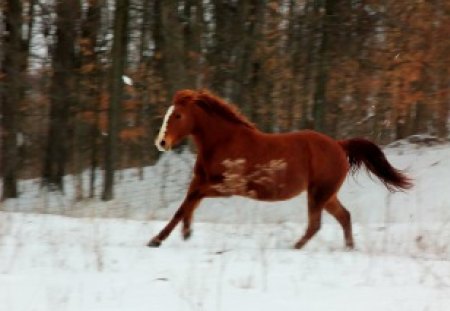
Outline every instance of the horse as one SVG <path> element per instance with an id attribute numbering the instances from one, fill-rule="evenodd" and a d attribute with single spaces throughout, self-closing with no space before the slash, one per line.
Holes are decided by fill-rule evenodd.
<path id="1" fill-rule="evenodd" d="M 183 202 L 165 227 L 147 243 L 148 247 L 159 247 L 181 220 L 182 222 L 182 235 L 185 240 L 190 239 L 192 232 L 191 225 L 194 211 L 204 198 L 228 197 L 237 195 L 263 201 L 278 201 L 290 199 L 307 190 L 308 225 L 303 235 L 293 246 L 297 249 L 301 248 L 320 230 L 322 210 L 325 210 L 335 218 L 342 228 L 346 248 L 353 249 L 354 245 L 350 213 L 338 199 L 337 194 L 349 172 L 354 172 L 364 165 L 368 171 L 380 179 L 390 191 L 406 190 L 412 187 L 412 180 L 401 171 L 395 168 L 389 163 L 380 147 L 367 139 L 359 138 L 344 140 L 335 140 L 328 136 L 312 130 L 304 130 L 286 133 L 266 133 L 261 131 L 238 111 L 236 107 L 207 90 L 194 90 L 186 89 L 175 92 L 172 104 L 165 114 L 162 125 L 155 141 L 156 147 L 161 151 L 167 151 L 177 145 L 186 137 L 192 137 L 197 149 L 197 156 L 193 171 L 193 176 Z"/>

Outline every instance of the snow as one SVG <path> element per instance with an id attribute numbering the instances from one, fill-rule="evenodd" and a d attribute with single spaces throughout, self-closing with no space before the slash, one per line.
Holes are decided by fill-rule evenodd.
<path id="1" fill-rule="evenodd" d="M 304 231 L 306 214 L 304 196 L 285 202 L 265 203 L 239 198 L 206 200 L 195 214 L 193 237 L 188 241 L 182 240 L 179 230 L 175 230 L 160 248 L 145 248 L 148 240 L 162 228 L 179 204 L 189 179 L 194 157 L 187 152 L 165 154 L 156 166 L 144 169 L 144 179 L 140 181 L 136 170 L 125 170 L 118 175 L 117 200 L 105 203 L 95 199 L 75 202 L 71 184 L 75 177 L 67 176 L 67 191 L 65 195 L 43 192 L 33 180 L 20 182 L 21 198 L 2 203 L 0 215 L 0 310 L 219 310 L 337 310 L 400 310 L 411 311 L 420 310 L 445 311 L 450 307 L 450 169 L 450 146 L 442 143 L 426 148 L 405 142 L 385 149 L 390 161 L 413 176 L 416 184 L 414 189 L 406 193 L 389 194 L 380 183 L 372 180 L 364 172 L 348 179 L 339 197 L 353 215 L 356 251 L 345 251 L 341 228 L 326 214 L 322 229 L 303 250 L 293 250 L 292 246 Z"/>
<path id="2" fill-rule="evenodd" d="M 129 76 L 123 75 L 122 74 L 122 79 L 124 83 L 130 86 L 134 85 L 133 84 L 133 81 Z"/>
<path id="3" fill-rule="evenodd" d="M 430 237 L 440 232 L 441 244 L 419 245 L 413 250 L 398 249 L 402 241 L 415 240 L 415 235 L 403 234 L 405 227 L 393 225 L 388 235 L 386 228 L 355 226 L 356 238 L 360 245 L 356 251 L 343 251 L 340 231 L 333 224 L 326 225 L 316 238 L 302 252 L 289 248 L 305 227 L 294 223 L 262 225 L 197 223 L 192 241 L 182 242 L 177 231 L 160 249 L 145 248 L 145 242 L 165 223 L 157 221 L 146 222 L 130 220 L 85 218 L 81 219 L 50 215 L 11 213 L 2 212 L 0 216 L 2 232 L 0 243 L 0 299 L 4 310 L 259 310 L 273 310 L 278 307 L 288 310 L 405 310 L 447 310 L 450 300 L 450 271 L 448 241 L 450 230 L 445 226 L 446 236 L 442 236 L 441 228 L 427 228 Z"/>

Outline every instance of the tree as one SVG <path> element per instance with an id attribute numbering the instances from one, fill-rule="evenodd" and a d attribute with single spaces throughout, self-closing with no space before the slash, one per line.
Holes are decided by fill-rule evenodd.
<path id="1" fill-rule="evenodd" d="M 112 58 L 112 62 L 110 74 L 109 91 L 110 95 L 108 121 L 108 134 L 106 139 L 105 152 L 105 164 L 104 187 L 102 197 L 105 201 L 113 199 L 114 172 L 117 159 L 118 139 L 118 133 L 120 126 L 120 105 L 122 101 L 123 87 L 122 76 L 123 76 L 126 59 L 127 41 L 127 28 L 128 20 L 129 0 L 116 0 L 115 14 L 114 19 L 114 36 L 112 50 L 111 54 Z"/>
<path id="2" fill-rule="evenodd" d="M 314 122 L 314 128 L 318 131 L 324 132 L 333 136 L 337 133 L 331 130 L 330 123 L 327 119 L 332 112 L 329 101 L 327 99 L 327 87 L 329 79 L 329 72 L 332 64 L 331 63 L 332 56 L 336 56 L 333 52 L 338 50 L 340 40 L 340 28 L 343 28 L 345 24 L 344 13 L 350 11 L 351 7 L 347 1 L 343 1 L 325 0 L 323 6 L 318 8 L 323 14 L 321 24 L 321 35 L 320 44 L 317 55 L 315 86 L 313 110 Z M 320 4 L 315 4 L 319 6 Z"/>
<path id="3" fill-rule="evenodd" d="M 52 64 L 53 72 L 50 91 L 51 95 L 50 116 L 47 142 L 42 177 L 45 185 L 54 186 L 63 192 L 63 178 L 66 172 L 66 168 L 68 160 L 71 125 L 70 112 L 76 105 L 76 81 L 77 77 L 75 71 L 78 66 L 78 56 L 76 50 L 76 45 L 78 36 L 77 31 L 77 21 L 80 15 L 80 0 L 56 1 L 56 42 L 52 52 Z"/>
<path id="4" fill-rule="evenodd" d="M 23 78 L 26 65 L 26 58 L 27 44 L 22 38 L 23 9 L 21 0 L 7 0 L 4 19 L 5 23 L 5 31 L 6 35 L 3 43 L 4 49 L 3 61 L 1 65 L 0 80 L 1 84 L 0 87 L 1 119 L 2 125 L 0 134 L 1 150 L 1 166 L 3 181 L 3 192 L 2 199 L 14 198 L 18 196 L 17 183 L 18 157 L 18 142 L 17 138 L 19 134 L 18 129 L 19 123 L 18 112 L 23 99 L 24 92 L 23 85 Z"/>
<path id="5" fill-rule="evenodd" d="M 82 92 L 85 99 L 81 101 L 86 103 L 84 109 L 88 109 L 92 112 L 89 119 L 90 125 L 90 142 L 89 146 L 90 160 L 90 168 L 89 197 L 93 199 L 95 191 L 96 171 L 98 166 L 99 132 L 98 124 L 99 114 L 100 95 L 102 90 L 101 83 L 101 70 L 96 50 L 97 46 L 97 38 L 101 22 L 101 9 L 103 4 L 103 0 L 93 0 L 88 2 L 88 7 L 86 17 L 82 22 L 81 31 L 80 47 L 81 71 L 81 78 Z"/>

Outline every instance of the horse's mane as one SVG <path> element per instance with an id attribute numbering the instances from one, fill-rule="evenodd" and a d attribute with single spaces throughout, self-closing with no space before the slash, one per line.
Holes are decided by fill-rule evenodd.
<path id="1" fill-rule="evenodd" d="M 257 127 L 241 114 L 236 106 L 228 103 L 224 100 L 215 95 L 209 91 L 205 90 L 200 90 L 197 94 L 197 103 L 205 112 L 212 113 L 232 123 L 244 126 L 253 129 Z"/>

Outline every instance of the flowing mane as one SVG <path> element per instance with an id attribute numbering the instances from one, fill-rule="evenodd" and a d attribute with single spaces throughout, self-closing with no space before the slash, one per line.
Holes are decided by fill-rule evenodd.
<path id="1" fill-rule="evenodd" d="M 206 90 L 199 90 L 197 97 L 197 103 L 201 108 L 207 112 L 212 113 L 232 123 L 242 125 L 252 129 L 256 129 L 256 126 L 240 113 L 238 109 L 235 105 L 230 104 Z"/>

